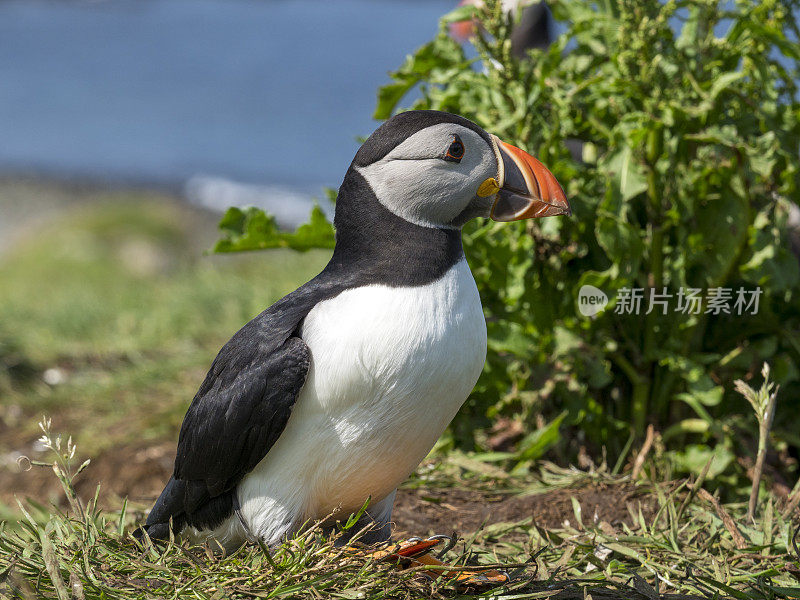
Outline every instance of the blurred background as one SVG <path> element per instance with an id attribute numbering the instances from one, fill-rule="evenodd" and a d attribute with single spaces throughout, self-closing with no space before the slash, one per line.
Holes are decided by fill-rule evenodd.
<path id="1" fill-rule="evenodd" d="M 205 253 L 214 244 L 220 212 L 231 205 L 256 205 L 268 209 L 284 227 L 306 220 L 314 198 L 323 198 L 323 185 L 337 188 L 359 144 L 379 123 L 372 119 L 378 87 L 388 81 L 387 71 L 437 32 L 439 17 L 456 6 L 452 0 L 270 0 L 143 0 L 65 1 L 12 0 L 0 2 L 0 491 L 0 501 L 11 502 L 13 492 L 38 496 L 36 472 L 20 479 L 16 459 L 21 455 L 38 456 L 36 419 L 44 411 L 77 437 L 82 453 L 96 458 L 94 478 L 107 480 L 110 488 L 122 494 L 137 489 L 138 477 L 151 477 L 156 488 L 168 466 L 181 417 L 218 348 L 250 317 L 318 272 L 328 259 L 327 250 L 300 254 L 279 251 L 253 256 L 215 256 Z M 152 467 L 161 456 L 163 469 Z"/>
<path id="2" fill-rule="evenodd" d="M 282 196 L 268 207 L 289 221 L 307 217 L 307 201 L 325 185 L 337 185 L 357 147 L 356 136 L 371 133 L 375 93 L 389 69 L 436 32 L 438 17 L 454 5 L 448 0 L 392 0 L 384 2 L 357 0 L 232 1 L 201 0 L 13 1 L 0 2 L 0 170 L 7 175 L 25 173 L 116 184 L 153 185 L 184 192 L 194 202 L 224 209 L 241 193 L 251 203 Z M 259 199 L 251 185 L 269 186 Z"/>

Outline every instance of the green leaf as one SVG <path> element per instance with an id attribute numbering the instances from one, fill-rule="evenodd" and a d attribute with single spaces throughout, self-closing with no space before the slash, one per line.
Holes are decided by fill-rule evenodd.
<path id="1" fill-rule="evenodd" d="M 700 473 L 709 460 L 713 459 L 707 474 L 707 479 L 714 479 L 723 473 L 731 464 L 735 458 L 732 452 L 727 448 L 719 444 L 713 448 L 698 444 L 691 444 L 686 446 L 683 450 L 675 451 L 672 455 L 675 461 L 676 466 L 681 472 L 695 474 Z"/>
<path id="2" fill-rule="evenodd" d="M 474 5 L 469 4 L 458 7 L 441 17 L 440 23 L 447 24 L 464 21 L 474 19 L 477 13 L 477 9 Z"/>
<path id="3" fill-rule="evenodd" d="M 435 73 L 460 68 L 468 68 L 469 62 L 465 60 L 462 48 L 443 31 L 434 40 L 420 47 L 414 54 L 407 56 L 403 64 L 397 71 L 389 73 L 394 82 L 379 88 L 377 105 L 373 115 L 375 119 L 386 119 L 390 117 L 402 98 L 423 79 L 434 77 Z"/>
<path id="4" fill-rule="evenodd" d="M 774 293 L 795 289 L 800 285 L 800 264 L 795 256 L 789 250 L 789 244 L 786 234 L 789 208 L 787 203 L 779 203 L 758 212 L 749 232 L 749 251 L 744 257 L 744 261 L 740 268 L 741 275 L 750 283 L 760 286 L 767 287 Z"/>
<path id="5" fill-rule="evenodd" d="M 487 323 L 488 341 L 488 346 L 493 352 L 500 353 L 508 353 L 520 357 L 532 358 L 534 349 L 530 335 L 526 334 L 521 325 L 510 321 L 499 321 Z"/>
<path id="6" fill-rule="evenodd" d="M 290 247 L 297 250 L 306 250 L 314 248 L 333 248 L 335 244 L 335 230 L 325 214 L 318 205 L 315 204 L 311 212 L 309 222 L 299 226 L 294 234 L 289 237 L 284 234 L 284 239 L 287 239 Z"/>
<path id="7" fill-rule="evenodd" d="M 693 369 L 687 376 L 687 386 L 688 392 L 680 396 L 686 401 L 696 401 L 703 406 L 707 407 L 711 407 L 719 405 L 723 398 L 724 390 L 721 386 L 716 385 L 710 377 L 699 369 Z"/>
<path id="8" fill-rule="evenodd" d="M 687 237 L 688 248 L 691 252 L 687 262 L 687 282 L 696 287 L 719 287 L 731 273 L 737 260 L 741 260 L 740 252 L 748 237 L 748 222 L 751 217 L 747 199 L 736 186 L 724 188 L 724 197 L 710 199 L 699 197 L 694 201 L 694 226 Z"/>
<path id="9" fill-rule="evenodd" d="M 625 275 L 629 280 L 633 280 L 637 275 L 644 251 L 644 245 L 640 237 L 642 232 L 616 215 L 599 214 L 595 222 L 595 236 L 600 247 L 605 251 L 605 255 L 613 262 L 621 274 Z"/>
<path id="10" fill-rule="evenodd" d="M 624 146 L 616 152 L 607 157 L 602 161 L 603 167 L 611 178 L 615 189 L 620 194 L 623 201 L 629 200 L 647 190 L 647 180 L 643 166 L 636 161 L 630 147 Z"/>
<path id="11" fill-rule="evenodd" d="M 705 420 L 697 418 L 692 418 L 690 419 L 685 419 L 669 427 L 662 435 L 662 439 L 667 441 L 678 435 L 687 434 L 704 434 L 710 432 L 710 426 Z"/>
<path id="12" fill-rule="evenodd" d="M 691 51 L 696 48 L 701 10 L 698 6 L 689 7 L 688 16 L 682 28 L 679 36 L 676 40 L 676 47 L 680 49 Z"/>
<path id="13" fill-rule="evenodd" d="M 535 460 L 539 458 L 549 449 L 557 443 L 560 439 L 559 427 L 567 415 L 567 411 L 563 411 L 558 417 L 542 428 L 535 431 L 524 438 L 519 444 L 519 448 L 515 457 L 517 461 L 522 461 Z"/>
<path id="14" fill-rule="evenodd" d="M 407 77 L 396 83 L 388 84 L 379 88 L 377 104 L 373 115 L 373 119 L 380 120 L 388 119 L 392 114 L 396 106 L 409 91 L 419 82 L 419 78 Z"/>
<path id="15" fill-rule="evenodd" d="M 333 227 L 319 206 L 315 204 L 311 212 L 309 222 L 298 227 L 294 233 L 280 231 L 275 221 L 274 217 L 255 207 L 241 209 L 234 207 L 229 209 L 221 219 L 219 226 L 222 236 L 213 247 L 213 252 L 220 253 L 248 251 L 282 247 L 302 251 L 317 248 L 332 249 L 335 244 L 335 233 Z"/>
<path id="16" fill-rule="evenodd" d="M 716 101 L 718 97 L 726 88 L 730 87 L 733 83 L 742 79 L 745 74 L 741 71 L 735 71 L 733 72 L 724 73 L 715 77 L 708 96 L 710 102 Z"/>

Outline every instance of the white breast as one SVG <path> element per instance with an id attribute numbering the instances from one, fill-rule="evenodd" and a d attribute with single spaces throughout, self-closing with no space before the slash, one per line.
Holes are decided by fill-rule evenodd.
<path id="1" fill-rule="evenodd" d="M 312 360 L 309 376 L 283 434 L 255 470 L 237 488 L 243 514 L 254 533 L 268 540 L 281 532 L 273 531 L 278 516 L 295 515 L 303 520 L 323 517 L 339 505 L 345 511 L 357 510 L 370 495 L 374 503 L 387 495 L 412 472 L 431 448 L 469 394 L 482 370 L 486 352 L 486 328 L 477 289 L 466 261 L 462 260 L 438 280 L 425 286 L 402 288 L 374 285 L 351 289 L 314 307 L 303 322 L 302 337 L 311 350 Z"/>

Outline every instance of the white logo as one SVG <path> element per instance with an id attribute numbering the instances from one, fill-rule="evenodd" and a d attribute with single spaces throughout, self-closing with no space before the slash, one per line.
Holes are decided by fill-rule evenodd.
<path id="1" fill-rule="evenodd" d="M 608 297 L 603 291 L 591 285 L 584 285 L 579 289 L 578 302 L 578 309 L 583 316 L 590 317 L 595 315 L 605 309 L 608 302 Z"/>

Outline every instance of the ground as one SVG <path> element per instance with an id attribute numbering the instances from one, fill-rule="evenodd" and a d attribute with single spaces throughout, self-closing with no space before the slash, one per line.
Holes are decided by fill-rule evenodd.
<path id="1" fill-rule="evenodd" d="M 443 597 L 455 593 L 447 581 L 433 582 L 336 552 L 312 531 L 291 540 L 268 556 L 255 546 L 227 558 L 177 546 L 143 551 L 129 536 L 170 475 L 180 421 L 218 348 L 249 318 L 320 271 L 330 254 L 274 251 L 234 256 L 210 256 L 217 216 L 190 207 L 168 192 L 109 190 L 28 180 L 0 180 L 0 522 L 0 597 L 106 598 L 341 597 Z M 743 504 L 722 505 L 702 488 L 702 476 L 676 482 L 656 463 L 650 461 L 635 479 L 628 468 L 614 474 L 599 460 L 586 459 L 580 469 L 539 462 L 532 471 L 511 476 L 486 457 L 458 452 L 434 452 L 399 490 L 394 516 L 396 536 L 457 533 L 463 539 L 447 560 L 499 564 L 516 574 L 514 584 L 496 592 L 496 597 L 634 598 L 694 598 L 709 596 L 761 599 L 800 597 L 800 560 L 792 540 L 798 510 L 770 497 L 762 498 L 759 519 L 745 522 Z M 88 457 L 92 463 L 70 483 L 62 461 L 60 482 L 51 468 L 29 465 L 29 461 L 53 462 L 37 424 L 44 413 L 52 417 L 52 429 L 78 443 L 71 469 Z M 101 487 L 96 511 L 92 502 L 98 483 Z"/>
<path id="2" fill-rule="evenodd" d="M 605 521 L 613 527 L 625 523 L 632 525 L 632 516 L 640 507 L 648 518 L 655 513 L 655 502 L 647 497 L 646 488 L 625 484 L 593 483 L 587 479 L 577 486 L 526 494 L 509 490 L 493 491 L 453 486 L 428 488 L 417 478 L 398 491 L 393 517 L 396 537 L 458 533 L 462 535 L 471 533 L 486 525 L 517 522 L 528 519 L 546 528 L 558 528 L 576 521 L 573 497 L 579 502 L 582 513 L 595 522 Z M 163 443 L 154 445 L 132 445 L 104 453 L 93 459 L 91 464 L 76 480 L 76 489 L 83 499 L 91 498 L 99 484 L 102 490 L 101 505 L 108 507 L 118 506 L 122 498 L 126 498 L 135 506 L 147 507 L 154 502 L 171 473 L 175 454 L 174 443 Z M 0 498 L 10 503 L 15 495 L 37 499 L 50 498 L 58 504 L 64 505 L 65 501 L 58 481 L 48 469 L 34 468 L 27 471 L 5 469 L 0 474 Z M 420 468 L 436 464 L 436 459 L 431 459 Z"/>

